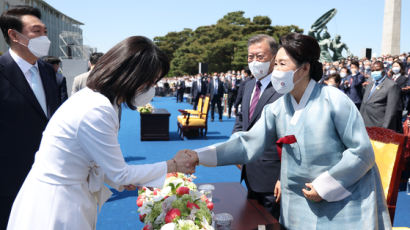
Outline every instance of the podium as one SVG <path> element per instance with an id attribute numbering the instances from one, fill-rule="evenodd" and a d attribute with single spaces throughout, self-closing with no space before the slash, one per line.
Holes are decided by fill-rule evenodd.
<path id="1" fill-rule="evenodd" d="M 141 129 L 141 139 L 142 141 L 149 140 L 169 140 L 169 121 L 170 113 L 165 109 L 154 109 L 152 113 L 140 113 L 141 120 L 140 125 Z"/>

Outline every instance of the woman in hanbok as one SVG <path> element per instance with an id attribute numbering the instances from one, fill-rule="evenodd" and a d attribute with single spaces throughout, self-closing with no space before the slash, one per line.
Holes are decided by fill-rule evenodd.
<path id="1" fill-rule="evenodd" d="M 198 157 L 199 163 L 206 166 L 215 166 L 235 164 L 244 164 L 255 158 L 271 145 L 277 144 L 278 152 L 281 156 L 281 213 L 280 222 L 286 229 L 367 229 L 391 229 L 391 224 L 372 147 L 361 116 L 354 103 L 338 89 L 316 83 L 322 75 L 322 66 L 318 61 L 321 52 L 317 42 L 313 37 L 292 33 L 281 38 L 281 46 L 275 58 L 275 65 L 271 80 L 273 86 L 277 92 L 285 95 L 265 108 L 260 119 L 250 131 L 234 133 L 228 141 L 189 152 L 194 158 Z"/>
<path id="2" fill-rule="evenodd" d="M 194 165 L 186 156 L 185 152 L 180 152 L 171 160 L 152 164 L 138 165 L 128 165 L 124 160 L 118 141 L 119 117 L 119 109 L 122 103 L 126 103 L 128 107 L 132 109 L 150 102 L 153 96 L 155 83 L 169 72 L 169 61 L 164 53 L 157 48 L 150 40 L 144 37 L 134 36 L 126 39 L 115 46 L 102 57 L 90 74 L 87 83 L 87 87 L 73 95 L 58 109 L 49 122 L 43 134 L 42 140 L 33 165 L 14 202 L 10 216 L 7 229 L 12 230 L 90 230 L 95 229 L 98 210 L 111 195 L 110 190 L 103 184 L 106 183 L 120 191 L 125 188 L 132 189 L 140 185 L 161 187 L 166 177 L 167 172 L 176 172 L 193 173 Z"/>

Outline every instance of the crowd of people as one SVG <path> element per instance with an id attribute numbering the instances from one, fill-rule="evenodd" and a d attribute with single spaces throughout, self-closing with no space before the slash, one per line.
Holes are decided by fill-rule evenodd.
<path id="1" fill-rule="evenodd" d="M 251 75 L 250 71 L 246 69 L 235 71 L 232 70 L 225 72 L 209 74 L 207 73 L 200 73 L 195 75 L 165 78 L 161 80 L 156 84 L 155 91 L 156 96 L 176 96 L 176 102 L 183 102 L 185 97 L 187 102 L 193 104 L 195 110 L 196 109 L 198 101 L 201 96 L 210 95 L 211 111 L 211 121 L 214 121 L 215 106 L 218 109 L 219 121 L 222 121 L 222 117 L 224 109 L 226 107 L 228 118 L 235 114 L 239 111 L 241 102 L 241 94 L 239 90 L 241 83 L 249 79 Z"/>
<path id="2" fill-rule="evenodd" d="M 366 92 L 366 87 L 374 81 L 371 75 L 374 64 L 380 65 L 381 76 L 379 84 L 387 78 L 387 82 L 394 81 L 396 86 L 384 91 L 390 95 L 390 99 L 381 110 L 387 108 L 389 117 L 380 117 L 386 124 L 380 124 L 381 121 L 372 121 L 377 126 L 393 129 L 398 132 L 402 132 L 401 122 L 405 120 L 410 107 L 410 82 L 409 78 L 410 70 L 410 53 L 404 53 L 399 55 L 385 55 L 378 57 L 374 57 L 370 59 L 366 58 L 349 57 L 338 61 L 323 63 L 323 75 L 319 83 L 339 88 L 342 91 L 353 101 L 359 110 L 361 110 L 361 104 L 368 98 L 363 98 Z M 211 121 L 213 121 L 214 115 L 214 109 L 216 105 L 221 119 L 222 117 L 222 111 L 226 110 L 229 118 L 241 110 L 241 96 L 240 87 L 241 83 L 253 77 L 248 68 L 240 70 L 231 70 L 224 72 L 210 74 L 206 73 L 201 73 L 194 75 L 188 75 L 164 78 L 156 84 L 155 91 L 155 96 L 176 96 L 177 102 L 181 102 L 185 99 L 195 107 L 200 96 L 210 95 L 210 84 L 215 85 L 214 81 L 217 80 L 223 90 L 217 93 L 218 96 L 211 102 Z M 363 105 L 362 114 L 368 109 L 368 104 Z M 373 87 L 370 87 L 367 97 L 368 97 Z M 389 95 L 384 95 L 383 100 Z M 399 92 L 399 98 L 395 97 Z M 377 111 L 372 111 L 372 113 L 377 113 Z"/>

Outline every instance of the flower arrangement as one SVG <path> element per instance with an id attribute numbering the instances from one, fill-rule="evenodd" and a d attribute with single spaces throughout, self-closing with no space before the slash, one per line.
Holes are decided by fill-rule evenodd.
<path id="1" fill-rule="evenodd" d="M 205 195 L 198 191 L 196 185 L 191 181 L 195 178 L 193 175 L 187 176 L 181 173 L 169 173 L 162 189 L 157 188 L 152 190 L 144 186 L 139 192 L 137 203 L 140 220 L 145 224 L 143 230 L 213 230 L 214 228 L 210 225 L 212 222 L 212 217 L 211 212 L 213 208 L 213 203 L 208 200 Z"/>
<path id="2" fill-rule="evenodd" d="M 154 108 L 151 104 L 146 104 L 146 105 L 141 107 L 137 107 L 138 112 L 143 113 L 153 113 L 151 112 L 155 109 Z"/>

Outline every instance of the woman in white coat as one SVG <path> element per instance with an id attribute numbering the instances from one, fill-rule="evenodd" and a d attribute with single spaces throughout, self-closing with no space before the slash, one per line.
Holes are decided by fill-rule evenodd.
<path id="1" fill-rule="evenodd" d="M 91 72 L 87 82 L 87 87 L 70 97 L 58 110 L 51 119 L 43 134 L 42 140 L 33 165 L 13 205 L 8 224 L 7 230 L 21 230 L 30 229 L 49 230 L 69 229 L 78 230 L 95 229 L 98 209 L 111 195 L 110 190 L 105 186 L 104 182 L 121 192 L 124 188 L 134 189 L 137 185 L 162 186 L 166 173 L 178 171 L 186 173 L 194 173 L 195 166 L 183 151 L 178 153 L 173 159 L 153 164 L 139 165 L 127 165 L 123 158 L 118 141 L 119 117 L 119 109 L 122 103 L 126 103 L 129 108 L 134 109 L 138 106 L 148 103 L 154 95 L 154 84 L 169 72 L 169 61 L 164 53 L 157 48 L 150 40 L 144 37 L 134 36 L 126 39 L 115 46 L 102 57 Z"/>

